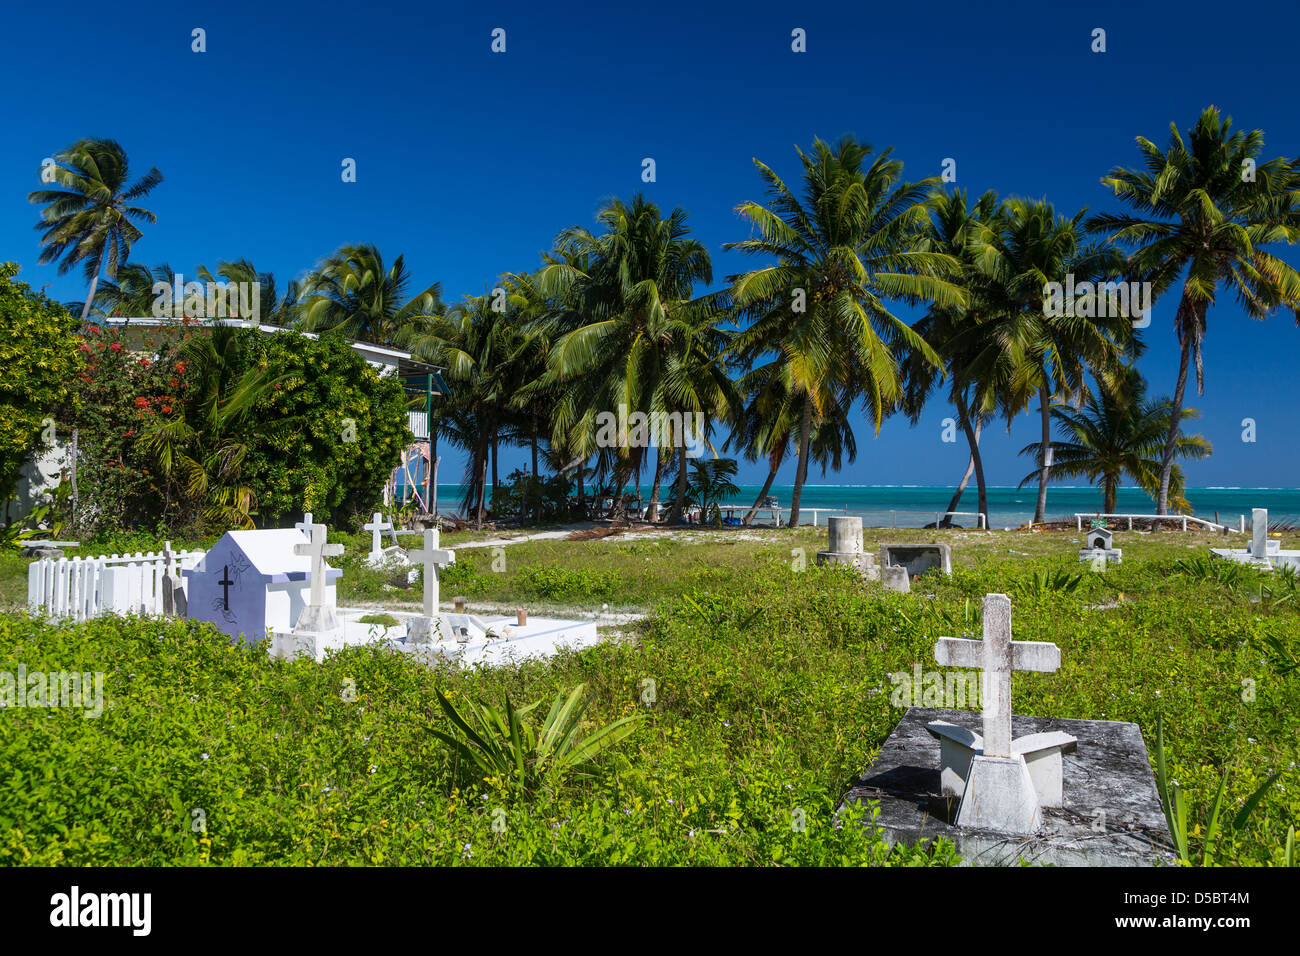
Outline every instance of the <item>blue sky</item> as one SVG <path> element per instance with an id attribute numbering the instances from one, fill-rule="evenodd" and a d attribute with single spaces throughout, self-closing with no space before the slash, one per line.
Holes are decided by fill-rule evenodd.
<path id="1" fill-rule="evenodd" d="M 664 208 L 685 207 L 696 236 L 712 250 L 717 281 L 747 265 L 720 245 L 748 235 L 734 206 L 763 194 L 751 161 L 758 157 L 791 179 L 798 174 L 794 147 L 851 133 L 879 148 L 892 145 L 909 178 L 936 175 L 944 158 L 956 159 L 958 187 L 1050 199 L 1061 212 L 1115 207 L 1098 179 L 1116 164 L 1136 165 L 1135 135 L 1165 143 L 1171 120 L 1186 128 L 1208 103 L 1266 134 L 1265 157 L 1300 155 L 1291 38 L 1300 13 L 1285 6 L 1268 9 L 1268 29 L 1244 7 L 1236 17 L 1211 4 L 1088 3 L 1069 10 L 1038 3 L 897 5 L 886 11 L 857 3 L 561 4 L 484 4 L 456 10 L 377 2 L 137 4 L 131 9 L 75 2 L 11 7 L 0 40 L 0 74 L 9 90 L 0 171 L 0 258 L 22 264 L 22 279 L 64 301 L 85 296 L 80 274 L 37 265 L 37 209 L 26 201 L 43 158 L 83 136 L 114 137 L 126 147 L 136 176 L 156 164 L 167 178 L 145 204 L 158 215 L 132 256 L 191 275 L 197 264 L 244 257 L 285 280 L 344 243 L 375 242 L 389 259 L 402 253 L 419 286 L 441 280 L 448 301 L 489 288 L 499 273 L 533 268 L 561 228 L 592 223 L 602 201 L 642 190 Z M 1205 348 L 1206 396 L 1188 395 L 1216 454 L 1188 468 L 1190 485 L 1293 486 L 1300 466 L 1296 403 L 1285 398 L 1300 348 L 1300 332 L 1289 313 L 1253 323 L 1226 297 L 1211 311 Z M 891 418 L 876 438 L 862 425 L 858 460 L 828 483 L 955 483 L 966 463 L 964 446 L 939 440 L 947 407 L 935 400 L 916 429 Z M 1141 366 L 1156 393 L 1170 393 L 1178 365 L 1171 298 L 1157 301 Z M 1009 435 L 997 424 L 985 436 L 985 458 L 990 484 L 1016 483 L 1030 468 L 1014 451 L 1036 437 L 1037 416 L 1020 416 Z M 459 475 L 462 455 L 446 451 L 443 480 Z M 1107 52 L 1091 53 L 1091 30 L 1107 30 Z M 191 29 L 206 30 L 207 53 L 191 52 Z M 492 29 L 506 30 L 506 53 L 490 52 Z M 340 180 L 345 156 L 357 161 L 357 183 Z M 790 51 L 794 28 L 806 30 L 807 53 Z M 1243 417 L 1256 420 L 1257 442 L 1241 441 Z M 656 160 L 657 182 L 640 181 L 645 157 Z M 742 480 L 761 481 L 763 467 L 742 465 Z M 793 481 L 793 461 L 777 481 Z"/>

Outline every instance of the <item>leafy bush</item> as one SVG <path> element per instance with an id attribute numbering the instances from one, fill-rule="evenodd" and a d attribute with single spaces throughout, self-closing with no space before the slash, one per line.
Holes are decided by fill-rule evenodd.
<path id="1" fill-rule="evenodd" d="M 268 335 L 252 328 L 241 335 L 247 364 L 260 368 L 280 380 L 254 412 L 263 425 L 252 437 L 243 469 L 258 498 L 258 524 L 271 527 L 306 510 L 328 523 L 351 523 L 356 516 L 371 511 L 381 498 L 384 486 L 412 438 L 407 423 L 407 399 L 398 378 L 380 376 L 348 342 L 335 334 L 313 339 L 288 331 Z"/>
<path id="2" fill-rule="evenodd" d="M 4 370 L 0 380 L 0 503 L 6 503 L 13 491 L 25 462 L 44 447 L 44 419 L 77 395 L 74 389 L 81 371 L 82 355 L 76 335 L 78 323 L 62 306 L 40 293 L 33 293 L 27 284 L 13 280 L 19 269 L 15 263 L 1 263 L 0 268 L 0 367 Z"/>
<path id="3" fill-rule="evenodd" d="M 620 580 L 613 573 L 592 569 L 574 569 L 546 566 L 534 566 L 522 569 L 515 577 L 514 582 L 525 596 L 554 602 L 603 600 L 615 596 Z"/>

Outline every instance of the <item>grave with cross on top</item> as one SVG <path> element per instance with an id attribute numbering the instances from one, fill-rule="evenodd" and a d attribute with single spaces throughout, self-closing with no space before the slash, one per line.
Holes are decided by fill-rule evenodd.
<path id="1" fill-rule="evenodd" d="M 396 532 L 391 521 L 385 521 L 381 512 L 374 512 L 371 521 L 363 525 L 363 529 L 371 532 L 371 549 L 365 560 L 368 565 L 377 567 L 388 564 L 410 564 L 406 551 L 395 544 L 387 548 L 383 547 L 382 536 L 385 531 L 395 536 Z"/>
<path id="2" fill-rule="evenodd" d="M 253 642 L 264 639 L 268 633 L 289 632 L 311 603 L 311 591 L 320 589 L 315 604 L 334 606 L 335 582 L 342 572 L 325 566 L 314 575 L 311 555 L 297 553 L 296 548 L 308 540 L 294 528 L 226 532 L 193 567 L 179 572 L 187 580 L 185 610 L 188 618 L 209 621 L 233 638 Z"/>
<path id="3" fill-rule="evenodd" d="M 1077 749 L 1076 738 L 1060 732 L 1037 733 L 1015 740 L 1012 735 L 1011 677 L 1014 670 L 1049 673 L 1060 669 L 1060 650 L 1054 643 L 1012 641 L 1010 598 L 1002 594 L 988 594 L 983 600 L 983 640 L 940 637 L 935 646 L 935 659 L 940 665 L 981 669 L 983 735 L 944 721 L 930 722 L 925 728 L 941 742 L 941 785 L 945 796 L 961 798 L 957 825 L 1023 835 L 1032 833 L 1041 821 L 1041 807 L 1062 806 L 1062 756 Z"/>
<path id="4" fill-rule="evenodd" d="M 410 552 L 409 557 L 422 566 L 423 588 L 423 616 L 408 620 L 407 643 L 423 643 L 433 640 L 442 640 L 451 634 L 439 610 L 440 592 L 439 569 L 455 562 L 455 550 L 440 548 L 440 532 L 436 529 L 426 529 L 423 533 L 423 547 Z"/>

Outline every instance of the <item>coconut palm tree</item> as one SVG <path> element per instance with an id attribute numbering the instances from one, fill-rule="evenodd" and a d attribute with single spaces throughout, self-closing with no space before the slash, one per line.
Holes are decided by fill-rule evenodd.
<path id="1" fill-rule="evenodd" d="M 1002 213 L 996 193 L 986 192 L 970 205 L 964 189 L 949 193 L 937 188 L 926 205 L 932 217 L 920 240 L 919 247 L 951 256 L 962 264 L 962 282 L 968 297 L 966 306 L 931 306 L 913 328 L 941 355 L 943 367 L 937 367 L 918 352 L 908 352 L 903 361 L 904 396 L 902 407 L 914 425 L 919 421 L 930 393 L 943 381 L 948 382 L 948 398 L 956 410 L 956 421 L 969 447 L 968 465 L 947 507 L 949 513 L 957 508 L 971 476 L 976 477 L 978 510 L 987 519 L 987 489 L 979 442 L 982 429 L 997 400 L 997 364 L 978 361 L 984 351 L 996 315 L 1007 306 L 1003 292 L 981 269 L 973 248 L 978 230 L 997 222 Z M 952 519 L 945 517 L 942 524 L 950 525 Z"/>
<path id="2" fill-rule="evenodd" d="M 1162 478 L 1163 448 L 1170 417 L 1176 414 L 1184 421 L 1199 417 L 1196 409 L 1175 409 L 1170 398 L 1146 399 L 1146 382 L 1132 364 L 1118 375 L 1116 388 L 1101 387 L 1089 397 L 1081 410 L 1066 404 L 1055 404 L 1050 414 L 1069 438 L 1054 443 L 1053 478 L 1084 478 L 1100 485 L 1103 495 L 1102 513 L 1115 513 L 1117 492 L 1125 476 L 1153 497 L 1159 492 Z M 1180 435 L 1175 451 L 1180 459 L 1202 459 L 1213 453 L 1211 443 L 1200 435 Z M 1175 465 L 1170 493 L 1181 498 L 1183 484 L 1181 470 Z M 1021 454 L 1041 458 L 1041 444 L 1035 441 L 1021 450 Z M 1036 477 L 1037 469 L 1021 481 L 1021 486 Z"/>
<path id="3" fill-rule="evenodd" d="M 174 273 L 168 264 L 160 264 L 151 268 L 139 263 L 124 263 L 119 265 L 115 279 L 104 279 L 98 284 L 94 297 L 92 311 L 104 316 L 123 317 L 143 317 L 152 315 L 157 295 L 154 290 L 155 283 L 173 283 Z"/>
<path id="4" fill-rule="evenodd" d="M 694 284 L 712 282 L 711 259 L 702 244 L 690 238 L 686 212 L 678 207 L 665 218 L 656 205 L 637 193 L 628 204 L 616 198 L 599 211 L 598 220 L 606 229 L 599 236 L 577 226 L 567 230 L 557 239 L 556 250 L 537 275 L 538 290 L 557 304 L 534 327 L 551 341 L 545 385 L 563 385 L 562 394 L 552 413 L 553 441 L 566 441 L 561 435 L 593 428 L 596 412 L 693 415 L 700 412 L 707 422 L 726 414 L 735 391 L 725 370 L 725 334 L 717 327 L 727 310 L 726 295 L 713 294 L 693 299 Z M 641 460 L 646 448 L 617 448 L 616 497 Z M 679 463 L 678 494 L 668 520 L 679 518 L 685 499 L 687 435 L 674 435 Z M 656 488 L 664 466 L 662 454 L 657 451 Z M 589 448 L 595 445 L 584 438 L 575 443 Z M 652 494 L 651 509 L 657 509 L 657 493 Z"/>
<path id="5" fill-rule="evenodd" d="M 83 322 L 90 312 L 101 272 L 113 279 L 128 260 L 133 243 L 143 235 L 136 223 L 156 223 L 154 213 L 130 203 L 147 196 L 164 178 L 156 167 L 128 186 L 128 160 L 124 149 L 114 140 L 81 139 L 54 157 L 54 178 L 60 189 L 32 191 L 27 198 L 34 204 L 47 204 L 35 228 L 43 231 L 39 263 L 59 262 L 58 274 L 64 274 L 80 262 L 90 287 L 81 312 Z"/>
<path id="6" fill-rule="evenodd" d="M 435 283 L 413 297 L 407 298 L 411 279 L 400 254 L 391 266 L 386 266 L 381 253 L 373 243 L 342 247 L 319 264 L 304 280 L 300 293 L 297 327 L 304 331 L 341 331 L 350 338 L 382 345 L 402 346 L 427 329 L 427 325 L 446 310 L 441 300 L 441 284 Z"/>
<path id="7" fill-rule="evenodd" d="M 234 284 L 246 284 L 259 287 L 258 303 L 259 311 L 256 316 L 240 316 L 242 318 L 274 326 L 285 327 L 291 326 L 297 318 L 302 290 L 298 280 L 290 280 L 281 295 L 274 274 L 268 271 L 259 271 L 247 257 L 232 261 L 219 261 L 215 273 L 202 265 L 198 266 L 197 275 L 200 280 L 208 282 L 224 281 Z"/>
<path id="8" fill-rule="evenodd" d="M 1121 355 L 1132 339 L 1132 318 L 1111 305 L 1103 284 L 1123 273 L 1123 255 L 1104 242 L 1089 242 L 1081 225 L 1086 209 L 1069 218 L 1057 214 L 1048 201 L 1012 198 L 1003 203 L 1001 216 L 977 228 L 972 241 L 977 268 L 992 280 L 996 294 L 1005 298 L 1005 307 L 980 334 L 983 346 L 974 357 L 974 366 L 999 384 L 1002 405 L 1008 413 L 1020 413 L 1036 395 L 1039 402 L 1042 458 L 1039 464 L 1039 483 L 1034 522 L 1045 519 L 1047 486 L 1054 456 L 1051 443 L 1050 413 L 1053 395 L 1068 395 L 1078 400 L 1086 395 L 1089 371 L 1107 385 Z M 1083 291 L 1072 301 L 1050 309 L 1050 283 L 1071 284 Z"/>
<path id="9" fill-rule="evenodd" d="M 754 238 L 723 245 L 749 254 L 775 258 L 777 263 L 732 277 L 732 295 L 739 310 L 753 322 L 736 337 L 735 354 L 747 367 L 770 356 L 789 364 L 791 385 L 800 397 L 799 448 L 789 524 L 796 526 L 810 459 L 809 446 L 837 396 L 846 391 L 862 399 L 876 430 L 902 395 L 896 351 L 901 347 L 915 349 L 937 365 L 940 357 L 907 324 L 887 309 L 886 298 L 957 305 L 965 303 L 965 291 L 945 278 L 960 271 L 952 256 L 915 248 L 916 236 L 926 223 L 924 200 L 937 179 L 911 183 L 901 180 L 902 164 L 890 158 L 890 149 L 873 156 L 871 148 L 849 137 L 832 147 L 817 139 L 811 153 L 798 152 L 803 168 L 804 187 L 802 199 L 767 165 L 754 160 L 769 195 L 766 203 L 747 201 L 736 208 L 753 225 Z"/>
<path id="10" fill-rule="evenodd" d="M 1156 513 L 1168 514 L 1171 474 L 1177 449 L 1189 362 L 1196 366 L 1197 394 L 1204 394 L 1202 348 L 1208 313 L 1221 288 L 1233 292 L 1248 316 L 1261 320 L 1281 306 L 1292 309 L 1300 323 L 1300 273 L 1263 248 L 1276 242 L 1295 243 L 1300 236 L 1300 165 L 1281 157 L 1260 163 L 1263 131 L 1233 132 L 1231 118 L 1221 118 L 1216 107 L 1206 107 L 1185 139 L 1174 123 L 1164 152 L 1144 137 L 1136 139 L 1145 169 L 1115 168 L 1101 180 L 1133 213 L 1095 215 L 1087 225 L 1130 248 L 1129 270 L 1151 284 L 1156 299 L 1183 278 L 1174 324 L 1180 347 L 1180 365 L 1163 453 Z"/>

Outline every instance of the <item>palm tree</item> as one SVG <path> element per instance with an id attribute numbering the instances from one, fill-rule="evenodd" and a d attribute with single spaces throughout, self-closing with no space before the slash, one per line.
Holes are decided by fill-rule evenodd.
<path id="1" fill-rule="evenodd" d="M 227 282 L 259 287 L 259 313 L 255 316 L 244 316 L 240 317 L 274 326 L 287 327 L 294 323 L 298 313 L 301 284 L 296 280 L 290 280 L 281 296 L 274 274 L 268 271 L 258 271 L 250 260 L 244 258 L 234 261 L 219 261 L 215 274 L 202 264 L 197 269 L 198 279 L 209 282 L 216 282 L 218 276 Z"/>
<path id="2" fill-rule="evenodd" d="M 1199 417 L 1195 409 L 1176 410 L 1170 398 L 1146 399 L 1146 383 L 1132 364 L 1124 369 L 1115 388 L 1100 387 L 1078 411 L 1066 403 L 1054 406 L 1051 413 L 1055 423 L 1063 428 L 1069 439 L 1054 443 L 1053 478 L 1085 478 L 1090 482 L 1099 483 L 1103 493 L 1102 514 L 1115 513 L 1117 491 L 1126 475 L 1153 497 L 1160 491 L 1163 448 L 1171 417 L 1176 414 L 1184 421 Z M 1211 443 L 1200 435 L 1180 435 L 1176 449 L 1177 456 L 1187 459 L 1202 459 L 1213 453 Z M 1182 471 L 1175 465 L 1171 490 L 1175 497 L 1182 497 Z M 1027 445 L 1020 453 L 1041 458 L 1040 443 Z M 1022 486 L 1036 476 L 1035 470 L 1021 482 Z"/>
<path id="3" fill-rule="evenodd" d="M 407 294 L 411 279 L 401 255 L 387 268 L 379 250 L 372 243 L 342 247 L 324 260 L 306 277 L 301 288 L 298 327 L 304 331 L 341 331 L 350 338 L 382 345 L 403 345 L 427 329 L 428 324 L 445 311 L 441 298 L 441 284 L 435 283 L 408 300 Z"/>
<path id="4" fill-rule="evenodd" d="M 119 265 L 115 279 L 106 279 L 99 283 L 93 298 L 93 311 L 103 316 L 124 317 L 143 317 L 152 315 L 157 296 L 154 290 L 155 283 L 164 282 L 170 284 L 174 279 L 174 272 L 168 264 L 161 264 L 150 268 L 142 264 L 128 262 Z"/>
<path id="5" fill-rule="evenodd" d="M 720 520 L 719 503 L 726 497 L 737 494 L 739 490 L 733 480 L 737 471 L 737 461 L 727 458 L 699 459 L 692 462 L 690 479 L 686 496 L 689 502 L 700 507 L 700 524 Z"/>
<path id="6" fill-rule="evenodd" d="M 737 447 L 751 462 L 765 457 L 769 467 L 765 482 L 742 520 L 742 525 L 749 526 L 769 493 L 772 485 L 791 448 L 799 444 L 798 428 L 803 420 L 802 406 L 808 399 L 806 393 L 799 393 L 792 387 L 789 364 L 778 360 L 753 368 L 741 378 L 737 389 L 748 398 L 739 415 L 726 447 Z M 832 396 L 832 403 L 815 424 L 816 431 L 808 444 L 811 459 L 820 465 L 824 476 L 828 467 L 838 472 L 845 454 L 851 464 L 856 458 L 856 441 L 848 416 L 850 403 L 842 396 Z"/>
<path id="7" fill-rule="evenodd" d="M 133 243 L 143 235 L 136 223 L 156 223 L 154 213 L 129 203 L 147 196 L 164 178 L 156 167 L 128 187 L 128 161 L 124 149 L 113 140 L 82 139 L 55 156 L 55 179 L 61 189 L 34 191 L 28 195 L 29 203 L 47 204 L 35 228 L 43 231 L 40 264 L 59 261 L 58 274 L 64 274 L 77 264 L 83 262 L 85 276 L 90 285 L 81 314 L 83 322 L 89 313 L 101 272 L 114 279 L 120 266 L 128 261 Z"/>
<path id="8" fill-rule="evenodd" d="M 690 415 L 701 413 L 708 422 L 726 414 L 735 393 L 724 367 L 725 335 L 716 325 L 726 313 L 726 296 L 718 294 L 692 298 L 695 282 L 712 282 L 711 261 L 704 246 L 690 237 L 686 212 L 677 207 L 665 219 L 656 205 L 637 193 L 629 204 L 616 198 L 601 209 L 597 219 L 607 228 L 599 236 L 577 226 L 564 231 L 557 241 L 556 250 L 537 275 L 538 289 L 557 303 L 533 328 L 552 341 L 544 384 L 563 386 L 552 416 L 553 441 L 578 445 L 589 452 L 594 443 L 571 435 L 592 429 L 596 411 Z M 617 448 L 615 476 L 616 496 L 641 461 L 645 448 Z M 679 518 L 685 497 L 687 435 L 675 435 L 679 464 L 678 495 L 668 520 Z M 665 463 L 661 450 L 656 461 L 656 490 L 652 493 L 651 510 L 658 509 L 658 481 Z"/>
<path id="9" fill-rule="evenodd" d="M 997 400 L 996 369 L 978 361 L 993 327 L 992 319 L 1006 305 L 1001 291 L 982 270 L 973 250 L 979 230 L 997 222 L 1003 212 L 995 192 L 985 192 L 970 206 L 964 189 L 949 193 L 936 189 L 927 205 L 932 218 L 921 239 L 920 248 L 947 254 L 962 263 L 962 280 L 968 299 L 966 306 L 931 306 L 913 328 L 942 356 L 943 368 L 939 368 L 915 351 L 908 353 L 903 362 L 904 392 L 903 408 L 914 425 L 919 421 L 930 393 L 946 378 L 949 387 L 947 396 L 957 411 L 956 420 L 968 445 L 969 463 L 947 507 L 949 513 L 957 508 L 972 474 L 976 478 L 978 510 L 987 519 L 987 489 L 979 443 L 982 429 Z M 942 523 L 949 526 L 952 520 L 946 516 Z"/>
<path id="10" fill-rule="evenodd" d="M 1088 226 L 1131 248 L 1128 267 L 1137 276 L 1152 282 L 1153 298 L 1157 298 L 1184 277 L 1174 323 L 1180 346 L 1180 365 L 1163 453 L 1156 513 L 1168 514 L 1170 484 L 1190 360 L 1195 363 L 1198 395 L 1205 394 L 1201 348 L 1209 309 L 1221 287 L 1233 292 L 1249 317 L 1263 319 L 1282 305 L 1293 310 L 1300 323 L 1300 273 L 1261 247 L 1274 242 L 1295 243 L 1300 236 L 1300 166 L 1281 157 L 1258 164 L 1263 145 L 1263 131 L 1233 132 L 1231 118 L 1221 119 L 1215 106 L 1206 107 L 1185 140 L 1173 123 L 1165 152 L 1143 137 L 1136 139 L 1145 171 L 1117 167 L 1101 180 L 1134 214 L 1100 214 L 1089 219 Z"/>
<path id="11" fill-rule="evenodd" d="M 958 271 L 958 263 L 948 255 L 915 249 L 916 236 L 925 224 L 924 200 L 935 179 L 910 184 L 901 179 L 902 164 L 848 137 L 833 148 L 817 139 L 810 155 L 798 150 L 804 173 L 804 194 L 801 200 L 769 166 L 754 160 L 768 193 L 767 205 L 750 200 L 736 208 L 754 226 L 755 238 L 723 245 L 750 254 L 776 258 L 778 263 L 732 277 L 734 302 L 753 323 L 736 337 L 735 354 L 747 367 L 769 355 L 789 365 L 791 386 L 800 398 L 798 461 L 789 524 L 796 526 L 810 459 L 809 445 L 836 398 L 845 391 L 862 398 L 876 430 L 902 394 L 895 348 L 913 348 L 937 365 L 939 356 L 907 324 L 887 310 L 884 299 L 926 300 L 955 305 L 965 302 L 965 292 L 944 277 Z"/>
<path id="12" fill-rule="evenodd" d="M 219 529 L 252 527 L 256 495 L 243 480 L 242 469 L 252 431 L 257 427 L 252 417 L 253 409 L 266 394 L 285 378 L 259 368 L 244 368 L 239 329 L 219 324 L 204 334 L 191 336 L 181 347 L 177 356 L 188 364 L 194 392 L 170 419 L 160 420 L 143 435 L 143 445 L 155 458 L 162 475 L 179 483 L 182 503 L 192 523 L 202 519 Z"/>
<path id="13" fill-rule="evenodd" d="M 1051 443 L 1050 412 L 1053 395 L 1068 395 L 1080 399 L 1087 394 L 1086 375 L 1089 371 L 1108 385 L 1120 355 L 1132 338 L 1131 318 L 1115 309 L 1099 309 L 1106 294 L 1097 290 L 1055 311 L 1046 307 L 1049 283 L 1073 283 L 1083 290 L 1085 281 L 1096 287 L 1122 273 L 1122 256 L 1108 244 L 1088 242 L 1081 225 L 1086 209 L 1067 219 L 1044 200 L 1009 199 L 994 222 L 980 225 L 973 240 L 976 264 L 1007 304 L 981 336 L 984 343 L 973 362 L 1000 387 L 1004 409 L 1010 414 L 1024 410 L 1035 395 L 1039 401 L 1042 458 L 1039 464 L 1039 485 L 1034 522 L 1045 519 L 1047 484 L 1054 457 Z"/>

